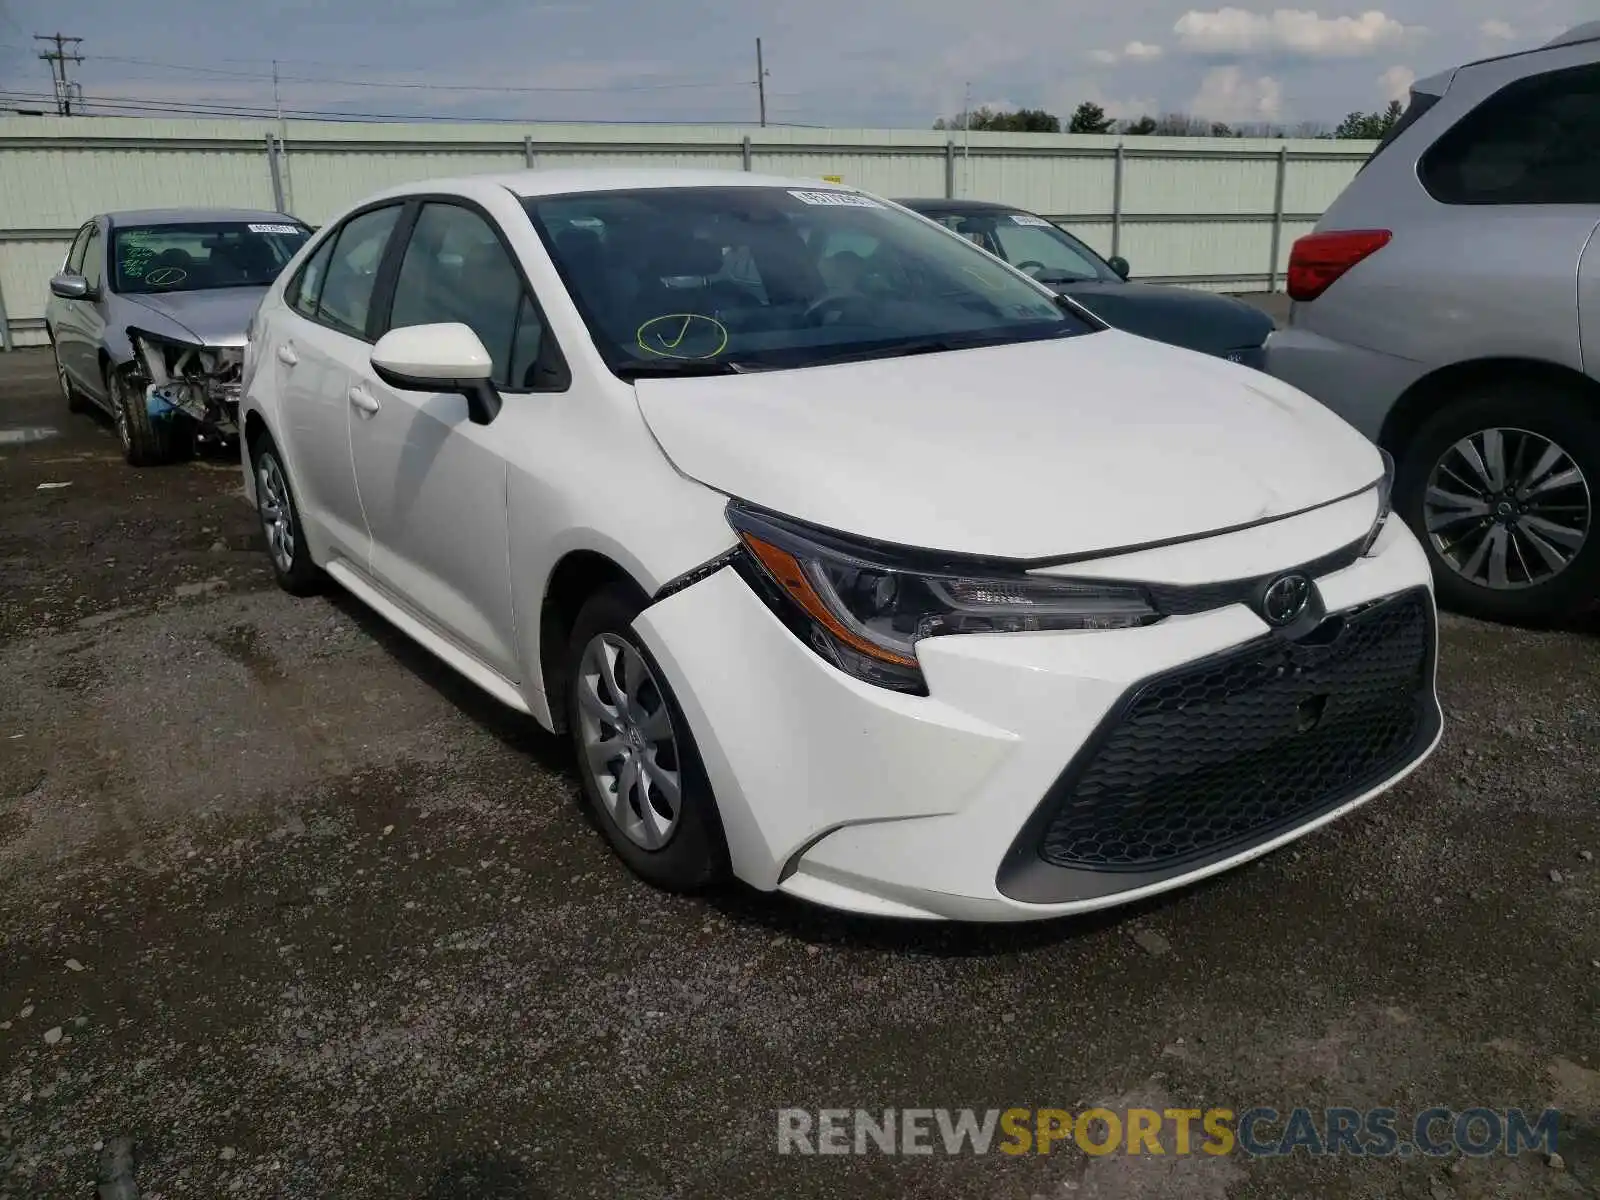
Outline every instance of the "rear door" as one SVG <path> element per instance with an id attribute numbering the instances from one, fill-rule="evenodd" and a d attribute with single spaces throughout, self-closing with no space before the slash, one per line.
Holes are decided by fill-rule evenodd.
<path id="1" fill-rule="evenodd" d="M 370 553 L 370 538 L 357 493 L 350 451 L 351 393 L 358 376 L 369 368 L 371 307 L 380 266 L 404 206 L 399 201 L 354 214 L 341 225 L 307 261 L 285 292 L 287 308 L 279 310 L 282 327 L 270 338 L 269 359 L 260 369 L 274 371 L 291 474 L 305 519 L 318 525 L 330 552 L 366 570 Z"/>

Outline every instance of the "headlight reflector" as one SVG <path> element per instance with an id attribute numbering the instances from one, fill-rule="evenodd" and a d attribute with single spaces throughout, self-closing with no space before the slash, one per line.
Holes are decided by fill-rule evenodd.
<path id="1" fill-rule="evenodd" d="M 1392 495 L 1396 470 L 1396 464 L 1391 454 L 1380 447 L 1379 452 L 1383 462 L 1384 473 L 1378 484 L 1378 499 L 1379 507 L 1376 519 L 1361 548 L 1361 554 L 1364 558 L 1369 554 L 1380 536 L 1392 511 Z"/>
<path id="2" fill-rule="evenodd" d="M 726 512 L 759 574 L 751 581 L 805 641 L 837 667 L 868 682 L 902 691 L 926 693 L 914 646 L 922 638 L 967 633 L 1124 629 L 1149 624 L 1162 618 L 1142 588 L 1135 585 L 1038 576 L 992 564 L 918 552 L 853 545 L 732 502 Z"/>

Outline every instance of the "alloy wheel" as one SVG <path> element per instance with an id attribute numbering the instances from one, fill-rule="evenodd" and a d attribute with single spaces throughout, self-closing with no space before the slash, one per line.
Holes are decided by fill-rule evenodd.
<path id="1" fill-rule="evenodd" d="M 133 444 L 128 408 L 129 400 L 127 389 L 120 381 L 112 380 L 109 389 L 112 401 L 113 419 L 119 439 L 125 453 L 131 453 Z"/>
<path id="2" fill-rule="evenodd" d="M 292 570 L 296 547 L 296 533 L 287 485 L 279 465 L 272 453 L 262 453 L 257 464 L 258 509 L 272 558 L 278 569 L 286 574 Z"/>
<path id="3" fill-rule="evenodd" d="M 1428 539 L 1448 567 L 1474 584 L 1495 590 L 1517 590 L 1545 584 L 1565 570 L 1580 553 L 1589 535 L 1592 519 L 1592 499 L 1588 482 L 1575 460 L 1559 445 L 1543 435 L 1515 428 L 1490 428 L 1470 435 L 1453 444 L 1433 467 L 1424 498 L 1423 513 Z"/>
<path id="4" fill-rule="evenodd" d="M 678 746 L 663 690 L 639 650 L 618 635 L 603 632 L 592 639 L 582 655 L 578 681 L 578 713 L 583 759 L 579 766 L 588 773 L 593 789 L 617 827 L 631 841 L 647 850 L 658 850 L 670 840 L 680 820 L 682 784 Z"/>

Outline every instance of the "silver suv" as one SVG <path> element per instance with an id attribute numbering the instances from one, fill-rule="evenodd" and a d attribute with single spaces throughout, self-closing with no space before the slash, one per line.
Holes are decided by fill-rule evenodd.
<path id="1" fill-rule="evenodd" d="M 1442 602 L 1472 615 L 1514 622 L 1545 622 L 1569 616 L 1600 601 L 1600 536 L 1593 527 L 1600 480 L 1600 21 L 1579 27 L 1538 49 L 1475 62 L 1415 84 L 1406 113 L 1314 229 L 1293 247 L 1287 279 L 1292 306 L 1287 326 L 1267 341 L 1267 370 L 1315 396 L 1393 454 L 1397 462 L 1395 505 L 1427 545 Z"/>

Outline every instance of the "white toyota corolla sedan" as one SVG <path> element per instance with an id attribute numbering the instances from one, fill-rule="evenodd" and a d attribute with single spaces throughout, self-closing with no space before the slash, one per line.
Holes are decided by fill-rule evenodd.
<path id="1" fill-rule="evenodd" d="M 733 172 L 541 171 L 414 184 L 382 193 L 328 222 L 272 287 L 252 325 L 241 409 L 246 475 L 280 582 L 297 595 L 330 578 L 500 701 L 573 740 L 584 795 L 618 856 L 655 885 L 690 890 L 726 875 L 843 909 L 894 916 L 1018 920 L 1096 909 L 1177 887 L 1263 854 L 1370 799 L 1412 771 L 1438 742 L 1435 611 L 1424 554 L 1389 509 L 1387 463 L 1365 438 L 1297 390 L 1242 367 L 1117 332 L 952 232 L 881 199 L 839 186 Z"/>

